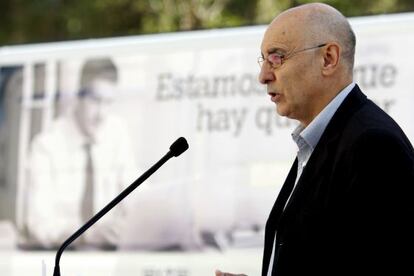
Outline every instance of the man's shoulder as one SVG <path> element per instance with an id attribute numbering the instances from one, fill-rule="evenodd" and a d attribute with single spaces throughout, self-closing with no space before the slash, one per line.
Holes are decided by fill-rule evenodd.
<path id="1" fill-rule="evenodd" d="M 408 139 L 399 125 L 393 118 L 363 94 L 357 85 L 347 97 L 337 111 L 330 123 L 327 129 L 327 137 L 330 141 L 333 138 L 339 138 L 336 145 L 347 148 L 361 139 L 378 139 L 381 137 L 390 137 L 399 140 L 408 145 L 409 143 Z"/>
<path id="2" fill-rule="evenodd" d="M 352 128 L 354 132 L 363 132 L 365 133 L 371 131 L 377 132 L 379 131 L 386 132 L 390 132 L 401 133 L 402 130 L 396 121 L 388 114 L 373 102 L 368 99 L 364 105 L 351 116 L 350 115 L 349 125 L 348 127 Z"/>
<path id="3" fill-rule="evenodd" d="M 36 135 L 33 139 L 33 145 L 35 146 L 48 145 L 48 147 L 52 147 L 54 145 L 64 143 L 71 140 L 75 138 L 76 132 L 73 131 L 73 122 L 71 122 L 70 118 L 62 117 L 55 120 L 48 126 Z"/>
<path id="4" fill-rule="evenodd" d="M 389 143 L 394 144 L 398 144 L 411 151 L 412 147 L 410 142 L 403 130 L 393 118 L 374 103 L 368 99 L 356 112 L 349 114 L 349 118 L 342 127 L 341 133 L 342 138 L 340 144 L 345 147 L 353 147 L 356 145 L 374 145 L 380 147 L 386 146 Z"/>
<path id="5" fill-rule="evenodd" d="M 356 85 L 338 109 L 337 114 L 334 115 L 333 121 L 338 129 L 342 129 L 344 130 L 351 129 L 354 134 L 372 129 L 376 129 L 386 131 L 396 131 L 400 132 L 401 130 L 399 126 L 393 118 L 372 101 L 362 92 L 358 85 Z"/>

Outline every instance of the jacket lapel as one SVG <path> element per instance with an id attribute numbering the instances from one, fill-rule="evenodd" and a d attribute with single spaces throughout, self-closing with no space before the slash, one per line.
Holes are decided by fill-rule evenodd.
<path id="1" fill-rule="evenodd" d="M 269 218 L 266 224 L 265 235 L 265 239 L 263 261 L 263 270 L 262 268 L 263 275 L 266 275 L 269 264 L 274 242 L 276 230 L 278 226 L 278 223 L 282 215 L 284 207 L 289 196 L 294 186 L 297 174 L 298 159 L 296 158 L 281 189 L 274 205 L 270 213 Z"/>

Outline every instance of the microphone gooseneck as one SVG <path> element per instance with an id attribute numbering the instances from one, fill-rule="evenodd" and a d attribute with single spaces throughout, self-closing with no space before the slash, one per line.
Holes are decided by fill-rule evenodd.
<path id="1" fill-rule="evenodd" d="M 155 164 L 131 184 L 101 210 L 95 215 L 90 219 L 80 228 L 73 234 L 61 245 L 56 254 L 54 271 L 53 276 L 61 276 L 59 264 L 61 255 L 67 246 L 68 246 L 108 212 L 142 183 L 150 176 L 156 171 L 167 161 L 172 157 L 177 157 L 189 148 L 187 141 L 184 137 L 179 137 L 170 147 L 170 151 L 166 154 Z"/>

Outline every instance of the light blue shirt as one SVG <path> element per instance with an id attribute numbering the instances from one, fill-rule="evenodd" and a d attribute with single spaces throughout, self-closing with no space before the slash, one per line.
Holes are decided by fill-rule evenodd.
<path id="1" fill-rule="evenodd" d="M 292 138 L 298 147 L 298 151 L 297 155 L 298 159 L 297 177 L 296 178 L 294 190 L 299 179 L 312 153 L 319 141 L 328 124 L 341 104 L 355 86 L 355 82 L 353 82 L 347 86 L 318 114 L 306 128 L 304 126 L 300 125 L 292 132 Z M 269 264 L 267 276 L 271 276 L 274 259 L 274 255 L 276 239 L 276 236 L 275 236 L 270 263 Z M 288 201 L 290 200 L 290 195 L 285 205 L 286 206 Z"/>

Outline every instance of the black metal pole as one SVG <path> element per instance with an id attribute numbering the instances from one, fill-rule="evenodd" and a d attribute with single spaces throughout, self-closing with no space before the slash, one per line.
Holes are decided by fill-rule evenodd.
<path id="1" fill-rule="evenodd" d="M 170 151 L 149 169 L 124 190 L 116 197 L 101 210 L 95 215 L 73 234 L 61 245 L 57 252 L 55 260 L 55 266 L 53 276 L 61 276 L 59 264 L 61 255 L 67 246 L 69 245 L 102 217 L 122 200 L 128 195 L 143 182 L 157 170 L 167 161 L 174 156 L 174 152 Z"/>

